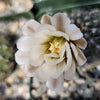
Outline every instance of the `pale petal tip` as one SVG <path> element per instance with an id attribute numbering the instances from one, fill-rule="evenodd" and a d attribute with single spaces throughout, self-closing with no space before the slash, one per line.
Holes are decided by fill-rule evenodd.
<path id="1" fill-rule="evenodd" d="M 87 47 L 87 42 L 83 37 L 77 40 L 73 41 L 79 48 L 84 49 Z"/>
<path id="2" fill-rule="evenodd" d="M 68 27 L 66 28 L 66 32 L 69 36 L 71 41 L 72 40 L 77 40 L 83 37 L 83 35 L 79 28 L 74 24 L 72 24 L 68 25 Z"/>
<path id="3" fill-rule="evenodd" d="M 33 45 L 32 39 L 33 41 L 32 37 L 28 36 L 22 36 L 17 42 L 16 44 L 18 49 L 22 51 L 28 51 L 31 47 L 32 43 Z"/>
<path id="4" fill-rule="evenodd" d="M 87 59 L 81 50 L 79 48 L 77 49 L 78 51 L 78 57 L 77 61 L 78 65 L 82 66 L 83 65 L 86 63 Z"/>
<path id="5" fill-rule="evenodd" d="M 87 59 L 85 55 L 83 54 L 84 55 L 84 59 L 82 61 L 80 65 L 84 65 L 87 61 Z"/>
<path id="6" fill-rule="evenodd" d="M 46 14 L 42 16 L 41 21 L 42 24 L 51 24 L 51 17 L 48 15 Z"/>
<path id="7" fill-rule="evenodd" d="M 69 81 L 73 79 L 76 71 L 76 68 L 74 60 L 72 60 L 72 63 L 70 69 L 69 67 L 69 71 L 68 69 L 64 74 L 65 81 L 66 80 L 68 80 Z"/>
<path id="8" fill-rule="evenodd" d="M 15 60 L 19 65 L 23 65 L 28 63 L 29 61 L 28 57 L 27 52 L 25 52 L 18 50 L 15 54 Z"/>
<path id="9" fill-rule="evenodd" d="M 32 19 L 28 21 L 23 25 L 22 30 L 23 35 L 32 35 L 40 25 L 40 23 L 39 23 L 33 19 Z"/>
<path id="10" fill-rule="evenodd" d="M 61 75 L 56 79 L 52 79 L 52 78 L 47 81 L 46 86 L 53 91 L 57 92 L 55 93 L 62 91 L 63 90 L 63 86 L 64 80 L 63 74 Z"/>
<path id="11" fill-rule="evenodd" d="M 23 64 L 22 60 L 20 56 L 21 56 L 21 52 L 18 50 L 15 54 L 15 60 L 17 64 L 22 65 L 23 65 Z"/>
<path id="12" fill-rule="evenodd" d="M 87 45 L 87 42 L 84 38 L 85 45 L 84 43 L 84 48 L 82 49 L 86 49 Z"/>
<path id="13" fill-rule="evenodd" d="M 87 58 L 85 57 L 83 64 L 85 64 L 87 62 Z"/>
<path id="14" fill-rule="evenodd" d="M 52 25 L 54 25 L 55 26 L 57 30 L 64 32 L 66 31 L 66 27 L 70 24 L 71 21 L 70 20 L 67 16 L 64 15 L 64 13 L 57 13 L 52 17 L 51 21 Z"/>
<path id="15" fill-rule="evenodd" d="M 58 15 L 63 16 L 61 15 L 65 16 L 67 16 L 63 13 L 59 12 L 60 13 L 57 13 L 53 16 L 60 16 Z"/>

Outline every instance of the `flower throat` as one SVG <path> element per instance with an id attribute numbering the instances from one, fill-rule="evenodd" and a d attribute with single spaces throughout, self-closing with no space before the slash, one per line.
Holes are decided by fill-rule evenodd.
<path id="1" fill-rule="evenodd" d="M 65 43 L 65 39 L 62 37 L 55 37 L 52 41 L 48 42 L 50 43 L 50 48 L 49 49 L 51 53 L 60 54 L 62 50 L 63 49 L 61 49 L 63 44 Z"/>

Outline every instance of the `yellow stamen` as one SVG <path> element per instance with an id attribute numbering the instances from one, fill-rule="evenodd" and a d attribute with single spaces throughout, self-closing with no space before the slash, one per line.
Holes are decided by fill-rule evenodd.
<path id="1" fill-rule="evenodd" d="M 62 45 L 64 42 L 65 41 L 64 38 L 55 38 L 51 43 L 50 41 L 50 46 L 49 51 L 50 49 L 51 53 L 60 54 L 61 53 L 61 49 Z"/>

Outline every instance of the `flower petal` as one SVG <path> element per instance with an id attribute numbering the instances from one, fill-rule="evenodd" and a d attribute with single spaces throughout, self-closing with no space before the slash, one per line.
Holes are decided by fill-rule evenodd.
<path id="1" fill-rule="evenodd" d="M 67 62 L 65 69 L 66 72 L 70 67 L 72 62 L 72 56 L 69 44 L 67 43 L 69 42 L 65 42 L 66 52 L 66 64 Z"/>
<path id="2" fill-rule="evenodd" d="M 46 24 L 42 24 L 41 26 L 40 24 L 39 30 L 38 28 L 37 32 L 40 32 L 44 30 L 55 31 L 56 31 L 56 28 L 54 26 Z"/>
<path id="3" fill-rule="evenodd" d="M 35 78 L 36 76 L 39 81 L 46 81 L 51 78 L 56 78 L 56 79 L 63 73 L 65 66 L 65 61 L 64 61 L 59 64 L 51 66 L 52 65 L 48 65 L 45 63 L 36 71 L 35 76 Z"/>
<path id="4" fill-rule="evenodd" d="M 77 63 L 80 65 L 81 65 L 85 64 L 87 60 L 82 51 L 77 47 L 78 55 Z"/>
<path id="5" fill-rule="evenodd" d="M 26 52 L 25 52 L 18 50 L 15 54 L 15 59 L 18 64 L 21 65 L 27 64 L 29 61 L 28 53 Z"/>
<path id="6" fill-rule="evenodd" d="M 27 51 L 32 47 L 33 43 L 33 38 L 28 36 L 24 36 L 20 38 L 17 42 L 17 48 L 22 51 Z"/>
<path id="7" fill-rule="evenodd" d="M 55 65 L 63 60 L 64 59 L 59 59 L 59 55 L 53 54 L 55 53 L 49 53 L 51 54 L 46 54 L 44 55 L 44 59 L 48 65 Z M 58 62 L 58 60 L 59 60 L 59 61 Z"/>
<path id="8" fill-rule="evenodd" d="M 41 23 L 44 24 L 51 24 L 51 16 L 47 15 L 43 15 L 41 19 Z"/>
<path id="9" fill-rule="evenodd" d="M 42 30 L 38 32 L 34 35 L 34 36 L 33 40 L 35 45 L 37 45 L 41 44 L 41 45 L 46 43 L 51 40 L 50 35 L 50 31 L 48 30 Z M 37 42 L 36 43 L 36 41 L 37 41 Z"/>
<path id="10" fill-rule="evenodd" d="M 74 44 L 72 43 L 70 43 L 71 48 L 74 55 L 77 60 L 78 57 L 78 52 Z"/>
<path id="11" fill-rule="evenodd" d="M 45 63 L 42 65 L 40 65 L 42 66 L 38 68 L 35 74 L 35 77 L 40 81 L 44 82 L 48 80 L 55 72 L 55 70 L 53 70 L 53 67 L 48 65 Z"/>
<path id="12" fill-rule="evenodd" d="M 22 31 L 24 35 L 32 35 L 37 29 L 40 25 L 39 23 L 32 19 L 32 20 L 29 21 L 25 23 L 23 27 L 22 26 Z"/>
<path id="13" fill-rule="evenodd" d="M 44 61 L 43 57 L 46 50 L 46 46 L 44 45 L 33 45 L 33 46 L 29 53 L 30 61 L 30 63 L 34 66 L 40 66 L 43 62 Z"/>
<path id="14" fill-rule="evenodd" d="M 84 49 L 86 48 L 87 44 L 86 40 L 83 38 L 73 41 L 79 48 Z"/>
<path id="15" fill-rule="evenodd" d="M 60 54 L 61 55 L 53 54 L 54 53 L 46 54 L 44 55 L 44 59 L 48 65 L 54 65 L 58 64 L 64 60 L 65 49 L 65 45 L 62 46 L 62 50 Z"/>
<path id="16" fill-rule="evenodd" d="M 62 61 L 62 62 L 54 66 L 54 70 L 56 71 L 52 77 L 52 78 L 56 78 L 57 79 L 64 71 L 66 67 L 66 65 L 65 61 Z"/>
<path id="17" fill-rule="evenodd" d="M 56 14 L 51 18 L 51 22 L 53 26 L 55 26 L 57 30 L 65 32 L 66 28 L 70 23 L 70 22 L 69 18 L 62 13 L 58 13 Z"/>
<path id="18" fill-rule="evenodd" d="M 63 32 L 59 31 L 56 31 L 50 34 L 51 36 L 62 37 L 69 41 L 69 36 Z"/>
<path id="19" fill-rule="evenodd" d="M 71 24 L 67 26 L 66 31 L 66 32 L 69 36 L 70 40 L 77 40 L 83 37 L 83 35 L 80 30 L 76 25 L 72 24 Z"/>
<path id="20" fill-rule="evenodd" d="M 62 90 L 63 89 L 63 85 L 64 81 L 63 74 L 56 79 L 54 79 L 52 78 L 47 81 L 46 86 L 52 90 L 56 92 L 58 92 Z"/>
<path id="21" fill-rule="evenodd" d="M 39 67 L 35 67 L 31 65 L 27 65 L 27 63 L 24 67 L 24 72 L 26 76 L 31 77 L 35 76 L 35 73 L 38 68 Z"/>
<path id="22" fill-rule="evenodd" d="M 69 71 L 68 69 L 64 74 L 64 79 L 67 80 L 72 80 L 73 76 L 74 78 L 75 72 L 75 63 L 73 59 L 70 69 L 69 67 Z"/>

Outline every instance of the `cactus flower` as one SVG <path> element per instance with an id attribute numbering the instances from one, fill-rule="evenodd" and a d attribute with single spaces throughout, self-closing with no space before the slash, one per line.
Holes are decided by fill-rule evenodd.
<path id="1" fill-rule="evenodd" d="M 83 35 L 79 28 L 74 24 L 71 24 L 71 22 L 69 18 L 65 15 L 62 13 L 58 13 L 53 16 L 45 15 L 42 16 L 41 23 L 39 23 L 33 19 L 28 21 L 22 28 L 23 36 L 18 40 L 17 45 L 18 50 L 15 55 L 15 59 L 17 63 L 24 66 L 24 71 L 27 76 L 32 77 L 36 77 L 39 81 L 46 82 L 46 86 L 52 90 L 57 92 L 62 90 L 64 80 L 72 80 L 75 74 L 75 70 L 76 66 L 80 66 L 84 64 L 86 62 L 86 58 L 81 50 L 86 48 L 87 44 L 86 40 L 83 37 Z"/>

